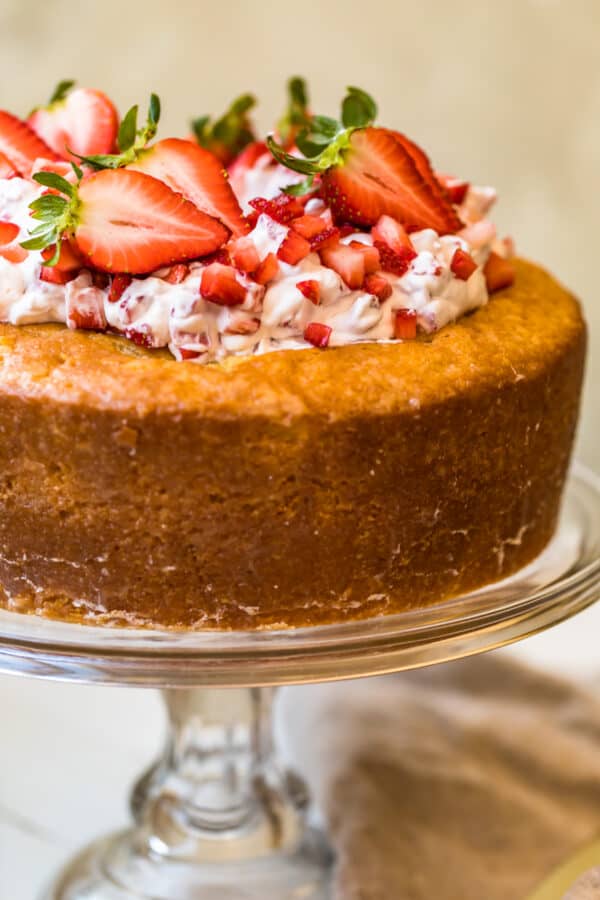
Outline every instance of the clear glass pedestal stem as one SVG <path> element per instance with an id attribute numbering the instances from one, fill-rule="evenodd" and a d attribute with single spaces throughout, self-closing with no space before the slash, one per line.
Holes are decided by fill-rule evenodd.
<path id="1" fill-rule="evenodd" d="M 274 749 L 272 722 L 273 690 L 252 688 L 223 690 L 196 688 L 164 691 L 170 725 L 163 757 L 136 783 L 130 802 L 136 824 L 126 831 L 99 841 L 82 852 L 67 868 L 46 895 L 45 900 L 222 900 L 325 900 L 328 896 L 330 854 L 320 833 L 306 826 L 308 795 L 302 779 L 280 767 Z"/>

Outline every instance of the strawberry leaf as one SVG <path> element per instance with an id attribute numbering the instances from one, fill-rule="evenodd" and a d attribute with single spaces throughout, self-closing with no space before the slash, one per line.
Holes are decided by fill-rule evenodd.
<path id="1" fill-rule="evenodd" d="M 348 93 L 342 103 L 342 122 L 346 128 L 358 128 L 365 127 L 373 123 L 377 115 L 377 107 L 375 101 L 365 92 L 358 88 L 352 87 L 348 87 Z"/>
<path id="2" fill-rule="evenodd" d="M 156 135 L 161 110 L 159 97 L 154 92 L 151 96 L 145 125 L 137 130 L 137 119 L 138 107 L 134 106 L 127 113 L 119 126 L 118 137 L 118 146 L 122 153 L 114 154 L 83 156 L 73 153 L 82 162 L 96 170 L 121 168 L 133 163 L 138 157 L 138 155 Z"/>
<path id="3" fill-rule="evenodd" d="M 117 139 L 118 146 L 121 152 L 128 150 L 133 146 L 137 133 L 137 126 L 138 106 L 134 105 L 126 114 L 120 124 Z"/>
<path id="4" fill-rule="evenodd" d="M 222 116 L 213 122 L 210 116 L 203 116 L 192 120 L 192 128 L 196 139 L 199 144 L 217 155 L 226 164 L 241 152 L 245 147 L 256 139 L 248 114 L 251 109 L 256 105 L 256 98 L 250 94 L 244 94 L 234 100 L 230 106 Z"/>
<path id="5" fill-rule="evenodd" d="M 285 194 L 296 197 L 303 196 L 314 191 L 314 176 L 311 175 L 301 182 L 287 186 L 281 189 Z"/>
<path id="6" fill-rule="evenodd" d="M 73 185 L 68 182 L 64 177 L 52 172 L 41 171 L 33 175 L 33 180 L 43 186 L 57 190 L 70 197 L 72 197 L 74 193 Z M 32 201 L 35 203 L 38 201 Z"/>
<path id="7" fill-rule="evenodd" d="M 57 85 L 49 101 L 49 106 L 65 99 L 67 95 L 74 86 L 76 82 L 73 80 L 62 80 Z"/>
<path id="8" fill-rule="evenodd" d="M 277 133 L 283 146 L 288 148 L 293 145 L 299 131 L 308 128 L 310 124 L 311 117 L 308 111 L 308 94 L 305 80 L 299 77 L 293 77 L 288 82 L 287 86 L 289 99 L 287 109 L 277 124 Z"/>
<path id="9" fill-rule="evenodd" d="M 160 98 L 154 92 L 151 95 L 148 113 L 148 122 L 147 129 L 154 125 L 154 132 L 155 134 L 161 115 L 161 109 Z"/>
<path id="10" fill-rule="evenodd" d="M 308 175 L 313 175 L 318 173 L 320 169 L 317 161 L 291 155 L 282 147 L 276 143 L 272 135 L 268 135 L 266 143 L 268 148 L 278 162 L 290 169 L 297 172 Z"/>

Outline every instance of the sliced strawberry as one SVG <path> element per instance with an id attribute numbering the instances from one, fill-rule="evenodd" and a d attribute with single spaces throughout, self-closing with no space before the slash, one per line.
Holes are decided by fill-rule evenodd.
<path id="1" fill-rule="evenodd" d="M 116 274 L 112 278 L 108 295 L 109 302 L 117 302 L 131 283 L 133 279 L 130 275 L 120 274 Z"/>
<path id="2" fill-rule="evenodd" d="M 332 329 L 328 326 L 324 324 L 316 322 L 311 322 L 305 327 L 303 335 L 304 339 L 316 347 L 325 348 L 328 346 Z"/>
<path id="3" fill-rule="evenodd" d="M 255 244 L 250 238 L 242 237 L 231 243 L 230 248 L 230 252 L 231 258 L 235 266 L 242 271 L 248 273 L 254 272 L 259 266 L 261 262 L 259 254 Z"/>
<path id="4" fill-rule="evenodd" d="M 413 259 L 417 257 L 416 250 L 407 247 L 402 248 L 397 252 L 390 249 L 386 243 L 376 241 L 375 245 L 379 252 L 380 256 L 380 261 L 382 270 L 390 272 L 400 277 L 407 272 Z"/>
<path id="5" fill-rule="evenodd" d="M 446 209 L 448 214 L 454 221 L 454 225 L 451 230 L 454 231 L 458 230 L 462 225 L 459 218 L 456 213 L 452 208 L 452 202 L 443 186 L 440 183 L 431 165 L 429 158 L 423 149 L 414 142 L 401 133 L 396 131 L 391 131 L 394 137 L 410 155 L 419 173 L 430 189 L 432 194 L 441 205 Z"/>
<path id="6" fill-rule="evenodd" d="M 290 230 L 280 246 L 277 253 L 278 258 L 282 261 L 295 266 L 311 252 L 311 245 L 306 239 L 292 230 Z"/>
<path id="7" fill-rule="evenodd" d="M 491 252 L 487 262 L 483 270 L 486 281 L 488 292 L 491 293 L 509 287 L 513 284 L 515 277 L 515 268 L 510 260 L 504 259 L 494 252 Z"/>
<path id="8" fill-rule="evenodd" d="M 253 274 L 253 279 L 259 284 L 264 285 L 275 278 L 279 272 L 279 263 L 275 254 L 270 253 L 264 259 Z"/>
<path id="9" fill-rule="evenodd" d="M 102 331 L 106 330 L 107 324 L 104 311 L 104 296 L 103 291 L 94 286 L 79 288 L 68 288 L 66 292 L 66 321 L 69 328 Z"/>
<path id="10" fill-rule="evenodd" d="M 18 236 L 20 232 L 19 226 L 14 223 L 6 221 L 0 221 L 0 246 L 5 246 L 13 242 Z"/>
<path id="11" fill-rule="evenodd" d="M 155 178 L 143 173 L 126 169 L 106 169 L 86 178 L 81 183 L 78 190 L 77 223 L 73 234 L 79 251 L 97 268 L 106 271 L 141 274 L 151 272 L 164 266 L 203 256 L 216 250 L 227 240 L 228 232 L 224 226 Z"/>
<path id="12" fill-rule="evenodd" d="M 201 211 L 223 222 L 235 237 L 248 233 L 249 228 L 221 164 L 215 156 L 207 150 L 190 141 L 176 138 L 170 138 L 158 142 L 140 153 L 136 162 L 129 165 L 128 169 L 144 173 L 160 180 L 174 191 L 180 193 Z"/>
<path id="13" fill-rule="evenodd" d="M 322 263 L 337 272 L 350 289 L 356 290 L 362 287 L 365 276 L 365 260 L 362 252 L 344 244 L 339 244 L 319 250 Z"/>
<path id="14" fill-rule="evenodd" d="M 365 291 L 377 297 L 382 303 L 392 295 L 393 291 L 391 284 L 383 275 L 377 274 L 368 274 L 365 279 L 363 287 Z"/>
<path id="15" fill-rule="evenodd" d="M 304 215 L 304 204 L 298 199 L 282 193 L 272 199 L 267 199 L 260 197 L 255 198 L 249 201 L 249 205 L 260 214 L 265 214 L 281 224 L 290 224 L 294 219 Z"/>
<path id="16" fill-rule="evenodd" d="M 324 232 L 328 227 L 324 219 L 318 216 L 310 215 L 303 215 L 293 220 L 293 229 L 303 237 L 310 241 L 315 237 Z"/>
<path id="17" fill-rule="evenodd" d="M 17 170 L 12 164 L 5 154 L 0 152 L 0 179 L 8 179 L 13 177 L 18 174 Z"/>
<path id="18" fill-rule="evenodd" d="M 394 330 L 394 334 L 397 339 L 406 340 L 415 339 L 417 332 L 417 320 L 416 311 L 403 308 L 395 311 Z"/>
<path id="19" fill-rule="evenodd" d="M 460 248 L 457 248 L 452 257 L 450 268 L 454 275 L 459 279 L 467 281 L 477 268 L 477 264 L 471 255 L 467 253 Z"/>
<path id="20" fill-rule="evenodd" d="M 222 306 L 232 306 L 241 305 L 246 297 L 246 290 L 236 279 L 235 271 L 230 267 L 217 263 L 212 263 L 202 271 L 200 290 L 201 296 L 205 299 Z"/>
<path id="21" fill-rule="evenodd" d="M 80 88 L 71 91 L 64 97 L 34 111 L 28 119 L 28 124 L 36 133 L 56 153 L 63 158 L 77 160 L 77 155 L 86 156 L 98 154 L 111 154 L 115 149 L 119 123 L 119 118 L 116 108 L 107 96 L 100 91 L 84 88 Z"/>
<path id="22" fill-rule="evenodd" d="M 315 305 L 318 305 L 320 301 L 320 288 L 321 290 L 320 282 L 316 280 L 304 280 L 296 283 L 296 286 L 301 293 Z"/>
<path id="23" fill-rule="evenodd" d="M 63 271 L 55 267 L 50 267 L 42 266 L 40 270 L 40 280 L 49 283 L 63 285 L 68 283 L 77 277 L 77 271 Z"/>
<path id="24" fill-rule="evenodd" d="M 39 158 L 45 158 L 49 160 L 57 159 L 55 153 L 27 124 L 8 112 L 0 110 L 0 151 L 18 173 L 25 177 L 29 177 L 35 161 Z"/>
<path id="25" fill-rule="evenodd" d="M 189 274 L 190 269 L 188 265 L 184 263 L 178 263 L 171 267 L 166 274 L 162 276 L 163 280 L 171 284 L 178 284 L 184 281 Z"/>
<path id="26" fill-rule="evenodd" d="M 349 246 L 357 250 L 363 255 L 365 271 L 366 274 L 370 274 L 376 272 L 381 268 L 380 261 L 380 253 L 376 246 L 367 245 L 358 241 L 351 241 Z"/>
<path id="27" fill-rule="evenodd" d="M 451 201 L 455 205 L 461 205 L 465 198 L 471 183 L 440 173 L 436 173 L 436 178 L 443 188 Z"/>
<path id="28" fill-rule="evenodd" d="M 420 173 L 412 156 L 392 132 L 385 129 L 370 127 L 354 131 L 350 137 L 343 164 L 331 167 L 323 173 L 321 194 L 331 207 L 337 219 L 359 225 L 373 226 L 382 215 L 386 214 L 398 220 L 409 230 L 432 228 L 442 234 L 455 231 L 462 226 L 447 198 L 436 193 Z"/>

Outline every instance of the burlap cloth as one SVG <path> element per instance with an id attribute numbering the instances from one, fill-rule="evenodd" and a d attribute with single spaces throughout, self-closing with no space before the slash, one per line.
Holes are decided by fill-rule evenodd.
<path id="1" fill-rule="evenodd" d="M 326 819 L 337 857 L 334 900 L 522 900 L 561 862 L 600 831 L 600 682 L 595 693 L 520 665 L 505 654 L 495 653 L 467 660 L 382 678 L 319 687 L 306 704 L 307 714 L 297 718 L 295 738 L 308 765 L 306 770 Z M 568 900 L 600 899 L 600 875 L 593 871 L 570 889 Z M 293 697 L 286 702 L 288 724 L 293 728 Z"/>

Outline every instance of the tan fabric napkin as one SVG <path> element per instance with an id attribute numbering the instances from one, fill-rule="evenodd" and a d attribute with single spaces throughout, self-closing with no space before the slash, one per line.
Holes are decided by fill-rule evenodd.
<path id="1" fill-rule="evenodd" d="M 551 871 L 600 830 L 600 683 L 596 694 L 514 663 L 506 654 L 496 653 L 431 668 L 348 684 L 329 685 L 315 693 L 295 737 L 309 757 L 308 775 L 326 817 L 337 858 L 334 900 L 523 900 Z M 600 878 L 593 872 L 568 894 L 568 900 L 600 898 Z"/>

